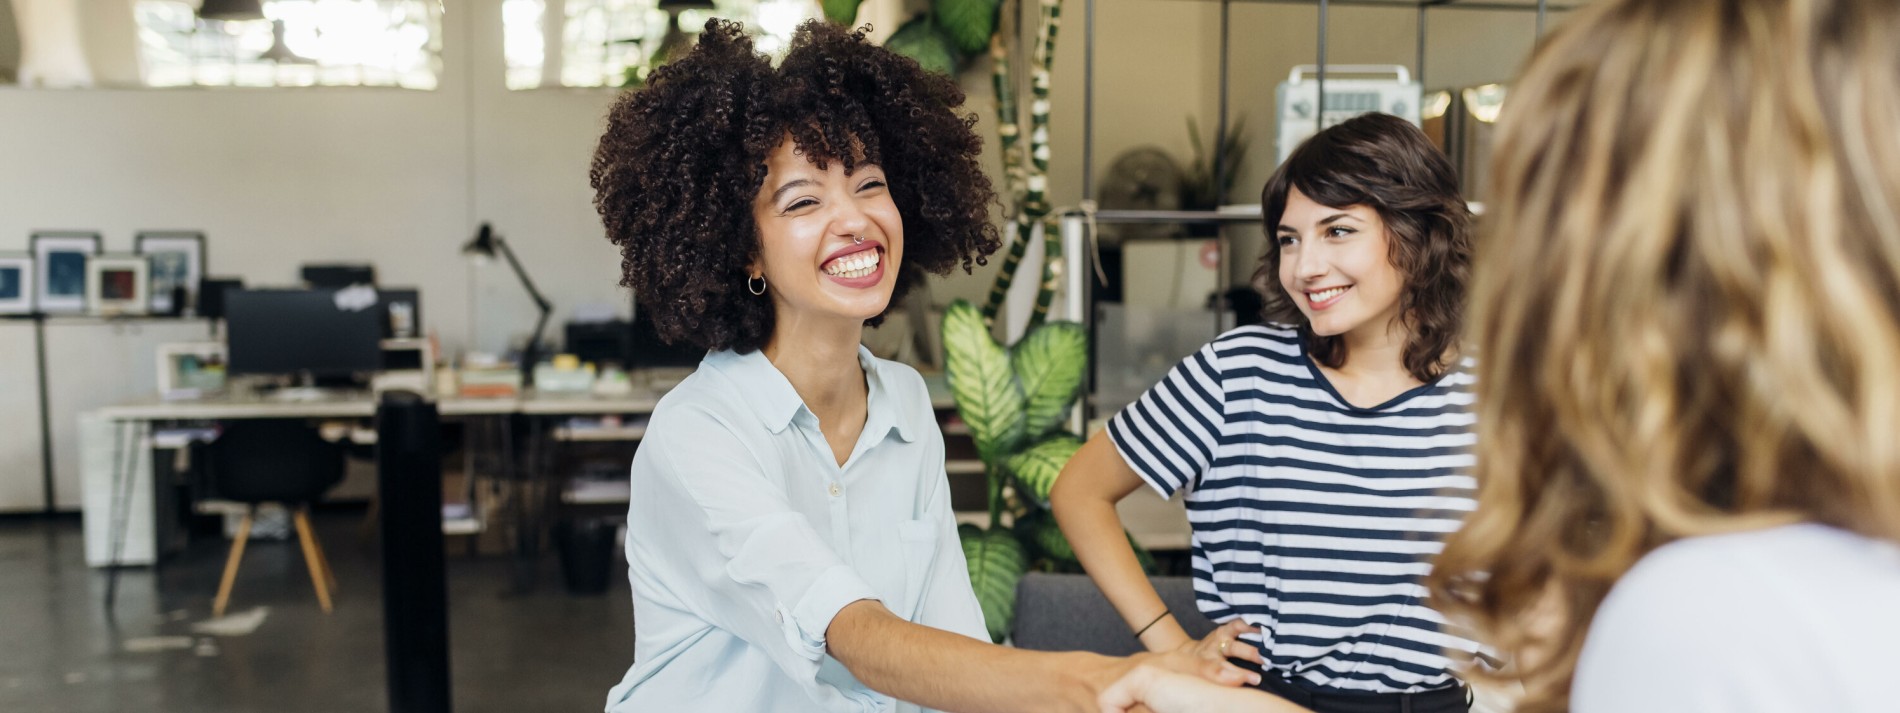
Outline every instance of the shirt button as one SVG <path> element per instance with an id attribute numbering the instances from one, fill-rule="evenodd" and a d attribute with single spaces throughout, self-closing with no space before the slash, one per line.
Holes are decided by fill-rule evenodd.
<path id="1" fill-rule="evenodd" d="M 842 488 L 840 484 L 836 482 L 834 482 L 829 485 L 829 494 L 833 497 L 839 497 L 842 492 Z"/>

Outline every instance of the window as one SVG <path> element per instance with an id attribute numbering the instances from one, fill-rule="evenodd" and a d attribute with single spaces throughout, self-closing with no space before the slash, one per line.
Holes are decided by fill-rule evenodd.
<path id="1" fill-rule="evenodd" d="M 799 23 L 819 15 L 819 4 L 810 0 L 715 0 L 711 2 L 670 2 L 666 5 L 711 5 L 713 9 L 662 10 L 660 0 L 503 0 L 504 40 L 507 85 L 511 90 L 550 87 L 613 87 L 638 85 L 653 65 L 652 59 L 662 46 L 672 46 L 666 37 L 676 14 L 680 33 L 673 42 L 698 32 L 709 17 L 721 17 L 744 22 L 760 50 L 772 55 L 783 51 Z M 553 26 L 547 21 L 550 15 L 559 19 Z"/>
<path id="2" fill-rule="evenodd" d="M 178 0 L 137 0 L 134 7 L 143 84 L 155 87 L 204 86 L 378 86 L 428 90 L 437 88 L 440 65 L 441 4 L 425 0 L 264 0 L 261 4 L 265 19 L 227 22 L 198 19 L 194 3 Z"/>

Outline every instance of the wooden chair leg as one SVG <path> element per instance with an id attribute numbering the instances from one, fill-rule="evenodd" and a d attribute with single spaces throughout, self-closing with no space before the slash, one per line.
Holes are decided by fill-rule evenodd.
<path id="1" fill-rule="evenodd" d="M 320 556 L 315 548 L 315 536 L 310 526 L 305 508 L 299 508 L 294 513 L 294 519 L 306 561 L 321 608 L 327 614 L 332 612 L 332 604 Z"/>
<path id="2" fill-rule="evenodd" d="M 312 528 L 311 545 L 316 554 L 317 561 L 321 566 L 328 588 L 333 596 L 336 592 L 339 586 L 334 571 L 320 540 L 314 534 L 314 530 Z"/>
<path id="3" fill-rule="evenodd" d="M 240 523 L 238 531 L 231 547 L 218 592 L 214 601 L 213 613 L 214 618 L 223 616 L 228 604 L 235 578 L 253 523 L 253 509 L 247 507 Z"/>

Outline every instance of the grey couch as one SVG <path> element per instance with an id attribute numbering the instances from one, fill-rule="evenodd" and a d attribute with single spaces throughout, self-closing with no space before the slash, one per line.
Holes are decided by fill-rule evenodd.
<path id="1" fill-rule="evenodd" d="M 1140 652 L 1142 648 L 1120 616 L 1089 577 L 1077 574 L 1052 574 L 1031 572 L 1019 581 L 1012 641 L 1019 648 L 1048 651 L 1088 651 L 1101 654 L 1122 656 Z M 1216 626 L 1200 614 L 1196 605 L 1191 579 L 1183 577 L 1150 577 L 1151 581 L 1171 611 L 1190 636 L 1201 638 Z"/>

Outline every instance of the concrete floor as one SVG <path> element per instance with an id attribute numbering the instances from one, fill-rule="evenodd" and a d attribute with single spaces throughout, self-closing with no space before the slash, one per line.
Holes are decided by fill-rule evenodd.
<path id="1" fill-rule="evenodd" d="M 333 614 L 322 614 L 295 542 L 254 542 L 247 550 L 227 615 L 267 606 L 264 622 L 248 635 L 214 636 L 193 633 L 192 624 L 208 619 L 226 551 L 225 543 L 203 538 L 156 570 L 136 567 L 122 573 L 114 617 L 104 612 L 105 573 L 85 567 L 78 519 L 0 519 L 0 711 L 80 713 L 135 711 L 191 713 L 326 713 L 387 711 L 378 550 L 357 535 L 362 514 L 348 510 L 316 513 L 315 524 L 339 580 Z M 471 558 L 453 546 L 448 560 L 453 709 L 458 713 L 542 711 L 597 711 L 632 661 L 632 615 L 624 564 L 617 559 L 606 595 L 576 596 L 565 593 L 554 555 L 542 557 L 536 591 L 511 595 L 511 561 L 502 557 Z"/>

